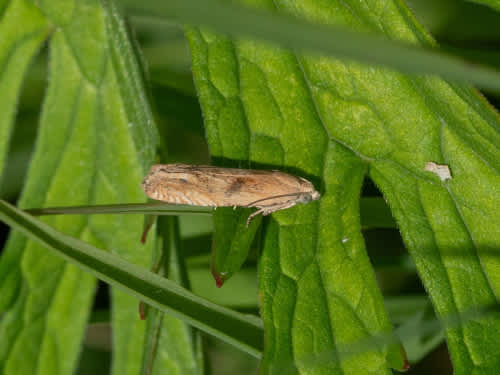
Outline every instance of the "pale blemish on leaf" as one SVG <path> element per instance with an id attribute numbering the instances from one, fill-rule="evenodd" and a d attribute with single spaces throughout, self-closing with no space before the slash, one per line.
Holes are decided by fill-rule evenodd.
<path id="1" fill-rule="evenodd" d="M 452 179 L 451 173 L 449 168 L 448 165 L 444 164 L 443 165 L 437 164 L 433 162 L 428 162 L 423 170 L 431 172 L 437 175 L 441 180 L 441 181 L 445 181 L 449 179 Z"/>

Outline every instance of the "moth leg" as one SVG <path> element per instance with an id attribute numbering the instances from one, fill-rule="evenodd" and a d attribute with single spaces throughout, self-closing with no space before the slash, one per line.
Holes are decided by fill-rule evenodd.
<path id="1" fill-rule="evenodd" d="M 260 209 L 253 213 L 248 217 L 246 227 L 248 228 L 249 225 L 253 217 L 257 216 L 257 215 L 261 214 L 264 216 L 266 216 L 276 211 L 286 209 L 294 206 L 298 203 L 294 201 L 284 203 L 260 208 Z"/>
<path id="2" fill-rule="evenodd" d="M 248 228 L 251 221 L 253 217 L 254 217 L 262 213 L 264 214 L 264 213 L 266 209 L 264 208 L 260 208 L 260 209 L 253 213 L 249 215 L 249 216 L 246 223 L 246 228 Z"/>

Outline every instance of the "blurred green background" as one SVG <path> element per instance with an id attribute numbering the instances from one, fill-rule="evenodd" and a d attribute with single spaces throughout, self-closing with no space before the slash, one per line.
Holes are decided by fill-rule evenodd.
<path id="1" fill-rule="evenodd" d="M 210 163 L 208 148 L 205 141 L 202 116 L 191 75 L 189 53 L 182 27 L 166 21 L 129 15 L 129 22 L 139 42 L 150 78 L 152 103 L 162 138 L 168 150 L 168 159 L 161 162 Z M 452 0 L 412 0 L 407 2 L 419 20 L 437 39 L 442 48 L 466 56 L 469 60 L 483 62 L 496 67 L 500 66 L 500 15 L 486 7 L 464 1 Z M 217 289 L 210 273 L 211 219 L 203 217 L 180 217 L 183 248 L 191 250 L 188 256 L 189 275 L 194 293 L 243 312 L 257 313 L 256 262 L 256 250 L 252 251 L 244 269 L 227 282 L 222 289 Z M 17 120 L 9 151 L 6 172 L 0 184 L 0 197 L 15 203 L 23 187 L 23 182 L 37 133 L 38 118 L 47 81 L 47 51 L 43 49 L 29 70 L 18 109 Z M 406 295 L 409 302 L 426 306 L 429 317 L 433 315 L 412 262 L 403 246 L 399 233 L 395 228 L 364 231 L 369 254 L 376 269 L 379 282 L 387 301 L 389 312 L 401 316 L 401 311 L 395 311 L 397 304 L 391 305 L 391 296 Z M 107 374 L 110 363 L 109 299 L 107 286 L 100 282 L 78 374 Z M 212 370 L 215 374 L 256 373 L 258 362 L 253 358 L 213 338 L 205 337 Z M 424 345 L 429 352 L 424 359 L 410 369 L 409 374 L 451 374 L 452 370 L 445 345 L 441 338 L 434 336 Z M 380 196 L 379 192 L 370 181 L 366 181 L 363 196 Z M 500 96 L 485 92 L 489 101 L 498 108 L 500 104 Z M 7 227 L 0 223 L 0 250 L 8 233 Z M 394 324 L 400 323 L 393 316 Z"/>

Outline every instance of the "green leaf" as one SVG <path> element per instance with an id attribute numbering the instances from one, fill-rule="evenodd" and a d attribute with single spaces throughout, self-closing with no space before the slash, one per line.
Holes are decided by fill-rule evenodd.
<path id="1" fill-rule="evenodd" d="M 183 215 L 210 216 L 214 208 L 208 207 L 197 207 L 181 205 L 170 205 L 160 202 L 152 203 L 140 203 L 118 204 L 63 207 L 32 208 L 24 210 L 28 213 L 34 216 L 55 215 L 75 215 L 98 214 L 124 214 L 165 215 L 170 215 L 174 216 Z"/>
<path id="2" fill-rule="evenodd" d="M 22 0 L 15 0 L 7 4 L 0 4 L 0 33 L 2 37 L 0 43 L 0 178 L 1 178 L 15 114 L 22 83 L 29 64 L 49 32 L 49 26 L 39 9 L 30 2 Z M 23 23 L 23 27 L 18 26 Z"/>
<path id="3" fill-rule="evenodd" d="M 258 309 L 258 295 L 256 281 L 257 273 L 255 267 L 251 268 L 245 268 L 235 273 L 231 279 L 225 284 L 224 288 L 217 288 L 211 275 L 206 271 L 209 263 L 209 258 L 205 263 L 195 265 L 192 261 L 188 263 L 189 267 L 189 277 L 192 287 L 193 293 L 203 297 L 217 304 L 232 308 L 241 309 L 245 311 L 253 311 Z"/>
<path id="4" fill-rule="evenodd" d="M 328 133 L 318 114 L 298 59 L 294 54 L 284 50 L 272 48 L 250 41 L 233 41 L 214 34 L 190 29 L 188 33 L 193 59 L 193 70 L 205 116 L 207 138 L 213 155 L 235 160 L 249 159 L 254 163 L 272 168 L 280 168 L 311 179 L 323 194 L 321 201 L 275 213 L 265 232 L 265 243 L 260 265 L 260 290 L 262 314 L 266 330 L 265 352 L 261 368 L 264 373 L 290 370 L 364 373 L 368 371 L 386 373 L 389 365 L 402 369 L 405 363 L 398 346 L 379 346 L 339 362 L 336 358 L 336 348 L 392 329 L 383 305 L 383 301 L 363 246 L 359 218 L 359 194 L 366 167 L 355 155 L 328 137 Z M 304 359 L 331 352 L 330 360 L 312 364 Z"/>
<path id="5" fill-rule="evenodd" d="M 500 191 L 500 127 L 498 116 L 478 94 L 470 88 L 450 84 L 434 77 L 410 77 L 387 70 L 315 56 L 301 55 L 248 40 L 233 41 L 212 33 L 190 29 L 188 33 L 193 59 L 193 69 L 203 109 L 211 152 L 216 156 L 244 160 L 244 156 L 235 153 L 233 143 L 239 144 L 252 162 L 275 165 L 312 179 L 323 194 L 321 201 L 274 214 L 265 231 L 265 244 L 260 266 L 260 283 L 266 343 L 262 368 L 264 373 L 278 371 L 288 358 L 289 368 L 301 373 L 327 371 L 339 373 L 386 373 L 388 364 L 397 367 L 402 360 L 394 346 L 386 361 L 383 352 L 367 351 L 358 356 L 336 359 L 336 350 L 390 328 L 362 243 L 359 221 L 359 191 L 365 168 L 384 193 L 436 310 L 441 318 L 471 309 L 494 305 L 500 296 L 500 257 Z M 430 38 L 399 2 L 385 1 L 323 3 L 291 0 L 274 4 L 261 2 L 261 6 L 319 23 L 340 25 L 428 45 Z M 500 316 L 494 314 L 445 330 L 457 374 L 490 373 L 499 366 L 500 348 L 496 332 L 500 331 Z M 430 161 L 450 166 L 452 179 L 444 182 L 424 168 Z M 304 361 L 300 358 L 322 358 L 329 353 L 332 360 Z M 283 31 L 277 17 L 274 30 Z M 388 53 L 388 58 L 410 57 Z M 304 30 L 297 27 L 294 36 Z"/>
<path id="6" fill-rule="evenodd" d="M 214 229 L 212 255 L 212 273 L 215 279 L 217 286 L 220 287 L 235 273 L 240 269 L 246 259 L 262 219 L 260 216 L 254 218 L 247 228 L 247 219 L 252 212 L 252 209 L 239 209 L 235 213 L 231 207 L 221 207 L 214 213 Z"/>
<path id="7" fill-rule="evenodd" d="M 500 11 L 500 0 L 471 0 L 469 1 L 474 2 L 480 4 L 486 5 L 498 11 Z"/>
<path id="8" fill-rule="evenodd" d="M 162 311 L 170 314 L 204 331 L 224 340 L 256 357 L 259 357 L 262 344 L 262 327 L 260 319 L 254 316 L 241 314 L 217 305 L 196 296 L 176 283 L 126 261 L 116 255 L 107 252 L 58 231 L 5 202 L 0 200 L 0 219 L 10 226 L 47 248 L 52 250 L 60 256 L 92 274 Z"/>
<path id="9" fill-rule="evenodd" d="M 108 9 L 103 9 L 100 0 L 83 2 L 64 2 L 40 1 L 43 12 L 56 28 L 50 43 L 49 87 L 46 94 L 36 148 L 19 205 L 25 207 L 68 205 L 87 205 L 93 203 L 144 202 L 145 198 L 139 186 L 140 182 L 153 159 L 156 147 L 156 133 L 142 86 L 140 72 L 118 15 Z M 48 373 L 71 374 L 74 370 L 95 288 L 95 279 L 48 253 L 38 243 L 29 241 L 18 234 L 12 234 L 0 262 L 0 273 L 6 280 L 23 279 L 13 299 L 1 305 L 8 309 L 1 323 L 2 339 L 9 343 L 0 353 L 0 371 L 6 374 L 43 374 Z M 143 218 L 136 216 L 54 217 L 43 219 L 49 224 L 68 234 L 103 246 L 122 249 L 120 255 L 134 263 L 148 265 L 150 246 L 145 248 L 139 244 Z M 141 352 L 135 349 L 142 344 L 144 324 L 137 317 L 137 300 L 121 292 L 113 292 L 114 348 L 114 371 L 121 374 L 136 373 L 140 366 Z M 11 284 L 1 282 L 2 296 L 4 288 L 14 288 Z M 13 318 L 15 314 L 24 318 L 20 321 Z"/>
<path id="10" fill-rule="evenodd" d="M 178 205 L 171 205 L 160 202 L 153 202 L 153 203 L 98 205 L 70 207 L 57 207 L 31 208 L 24 211 L 34 216 L 53 215 L 90 214 L 137 214 L 162 215 L 183 216 L 187 215 L 206 216 L 212 216 L 213 208 L 209 207 L 202 207 Z M 396 225 L 389 209 L 387 205 L 382 198 L 373 198 L 367 197 L 360 200 L 361 221 L 363 229 L 376 228 L 394 228 Z M 248 218 L 249 212 L 245 212 Z M 238 214 L 243 211 L 239 209 Z M 257 216 L 254 220 L 258 220 Z"/>
<path id="11" fill-rule="evenodd" d="M 389 0 L 379 1 L 372 7 L 369 3 L 355 3 L 352 10 L 348 6 L 338 3 L 330 4 L 322 15 L 317 12 L 316 25 L 310 23 L 316 19 L 305 17 L 308 22 L 289 16 L 304 11 L 303 6 L 320 9 L 322 4 L 310 4 L 306 1 L 292 1 L 290 10 L 280 15 L 275 12 L 266 12 L 215 0 L 191 0 L 158 2 L 150 0 L 141 1 L 121 0 L 130 8 L 136 12 L 173 19 L 186 24 L 205 26 L 211 30 L 235 36 L 253 38 L 304 51 L 320 53 L 347 59 L 353 59 L 378 66 L 385 66 L 409 73 L 426 74 L 435 74 L 451 79 L 474 83 L 481 87 L 499 91 L 500 87 L 500 72 L 489 67 L 468 63 L 460 57 L 447 54 L 431 48 L 415 48 L 415 43 L 430 47 L 436 45 L 423 31 L 420 25 L 416 24 L 412 14 L 401 4 Z M 406 43 L 388 40 L 369 32 L 375 28 L 382 31 L 382 27 L 376 17 L 389 18 L 393 15 L 405 17 L 415 28 L 410 32 L 403 29 L 385 31 L 387 37 L 404 40 Z M 258 4 L 260 9 L 274 9 L 264 0 L 246 0 L 245 3 Z M 384 6 L 388 2 L 392 8 L 390 13 L 384 13 Z M 356 17 L 363 13 L 371 14 L 366 20 Z M 337 26 L 341 24 L 358 31 L 358 33 Z M 287 3 L 277 3 L 279 7 L 286 7 Z"/>
<path id="12" fill-rule="evenodd" d="M 365 168 L 356 158 L 341 146 L 330 145 L 325 155 L 324 176 L 325 191 L 320 202 L 319 212 L 309 216 L 310 223 L 305 222 L 306 214 L 297 215 L 298 224 L 290 225 L 286 223 L 272 222 L 267 230 L 263 253 L 260 265 L 260 286 L 262 297 L 262 312 L 266 330 L 266 353 L 269 357 L 264 364 L 266 372 L 273 373 L 292 367 L 283 362 L 287 357 L 293 364 L 297 373 L 329 370 L 333 373 L 385 373 L 387 367 L 399 362 L 401 370 L 404 366 L 399 347 L 395 345 L 387 352 L 383 345 L 378 348 L 359 352 L 349 357 L 337 356 L 343 347 L 364 341 L 370 337 L 390 332 L 391 328 L 365 252 L 360 232 L 359 219 L 356 215 L 359 194 Z M 320 360 L 326 353 L 328 360 Z"/>
<path id="13" fill-rule="evenodd" d="M 155 17 L 144 17 L 131 15 L 130 20 L 138 34 L 154 35 L 160 39 L 151 41 L 145 45 L 141 45 L 141 49 L 144 53 L 145 59 L 148 63 L 149 70 L 152 83 L 173 88 L 177 92 L 173 99 L 177 102 L 184 99 L 186 103 L 195 99 L 196 93 L 192 79 L 190 58 L 188 48 L 181 25 L 174 23 L 164 21 Z M 191 116 L 197 113 L 190 113 L 181 117 L 186 121 Z M 170 99 L 165 95 L 161 96 L 162 101 Z M 180 92 L 188 96 L 179 95 Z M 172 127 L 170 123 L 169 127 L 170 131 Z M 194 123 L 190 121 L 190 126 Z M 180 110 L 184 109 L 177 107 Z"/>
<path id="14" fill-rule="evenodd" d="M 398 336 L 401 338 L 407 353 L 410 363 L 416 363 L 422 359 L 444 341 L 444 334 L 443 329 L 438 327 L 435 323 L 437 322 L 429 300 L 425 297 L 401 296 L 389 297 L 385 299 L 385 304 L 392 320 L 395 324 L 399 324 L 398 330 Z M 455 321 L 444 322 L 444 323 L 458 325 Z M 461 317 L 456 320 L 465 318 Z"/>
<path id="15" fill-rule="evenodd" d="M 146 332 L 146 345 L 144 345 L 144 361 L 142 374 L 160 374 L 164 373 L 193 374 L 201 374 L 203 367 L 199 368 L 196 342 L 199 338 L 199 334 L 179 319 L 152 308 L 148 317 L 148 328 Z M 158 243 L 159 250 L 163 256 L 159 254 L 164 261 L 160 266 L 164 268 L 160 274 L 181 285 L 186 288 L 188 287 L 182 255 L 179 245 L 179 230 L 177 220 L 172 218 L 158 218 L 158 224 L 160 237 Z"/>

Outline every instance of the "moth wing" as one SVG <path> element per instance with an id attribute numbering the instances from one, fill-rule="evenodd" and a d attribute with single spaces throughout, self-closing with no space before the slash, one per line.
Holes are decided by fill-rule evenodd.
<path id="1" fill-rule="evenodd" d="M 301 191 L 302 182 L 299 178 L 278 171 L 251 170 L 227 168 L 221 168 L 210 166 L 193 166 L 182 164 L 169 164 L 165 165 L 153 165 L 150 173 L 144 180 L 142 186 L 147 195 L 151 198 L 175 204 L 185 204 L 203 206 L 247 206 L 264 207 L 283 204 L 294 200 Z"/>
<path id="2" fill-rule="evenodd" d="M 249 173 L 244 175 L 232 176 L 226 179 L 227 185 L 225 196 L 232 201 L 238 201 L 238 206 L 253 206 L 257 207 L 270 206 L 287 202 L 295 199 L 296 195 L 300 193 L 300 182 L 296 177 L 280 172 L 262 171 L 263 173 Z M 252 205 L 257 201 L 263 204 Z M 231 206 L 236 204 L 227 204 Z"/>

